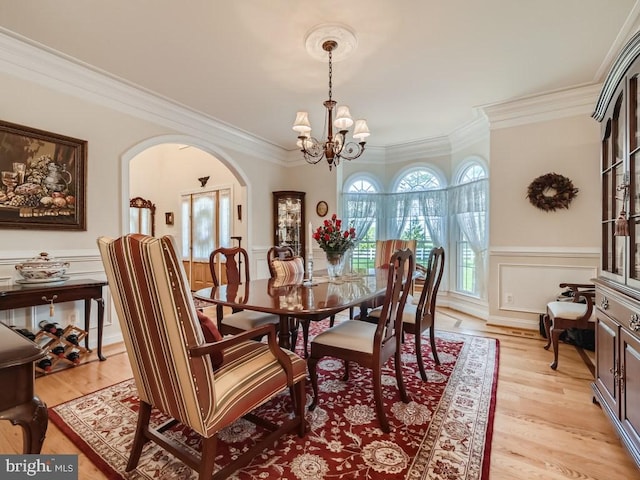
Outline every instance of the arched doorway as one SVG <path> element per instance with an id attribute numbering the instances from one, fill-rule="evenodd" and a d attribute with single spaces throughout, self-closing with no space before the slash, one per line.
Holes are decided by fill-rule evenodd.
<path id="1" fill-rule="evenodd" d="M 212 285 L 208 262 L 208 255 L 215 247 L 237 245 L 247 238 L 246 221 L 241 215 L 241 205 L 246 205 L 246 186 L 235 172 L 215 154 L 191 144 L 170 142 L 153 144 L 128 156 L 126 186 L 127 198 L 141 197 L 150 201 L 155 205 L 155 236 L 172 235 L 176 239 L 182 255 L 184 264 L 192 289 L 196 290 Z M 123 222 L 123 231 L 129 231 L 129 222 Z"/>

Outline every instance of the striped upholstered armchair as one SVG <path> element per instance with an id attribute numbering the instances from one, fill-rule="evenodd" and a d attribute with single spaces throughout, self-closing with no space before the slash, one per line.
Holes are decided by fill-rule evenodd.
<path id="1" fill-rule="evenodd" d="M 150 440 L 158 444 L 197 471 L 199 480 L 211 479 L 215 464 L 217 432 L 242 416 L 251 421 L 253 417 L 249 413 L 268 400 L 284 391 L 291 391 L 295 414 L 279 425 L 271 425 L 273 432 L 245 454 L 217 471 L 213 479 L 227 478 L 237 469 L 247 464 L 261 451 L 272 444 L 279 436 L 294 431 L 303 437 L 306 427 L 304 417 L 306 364 L 298 357 L 277 347 L 274 325 L 268 325 L 211 343 L 205 343 L 184 271 L 172 237 L 155 238 L 134 233 L 115 240 L 100 237 L 98 244 L 135 379 L 140 403 L 136 433 L 126 471 L 132 470 L 137 466 L 144 444 Z M 152 409 L 157 409 L 197 432 L 203 438 L 200 458 L 168 441 L 161 431 L 150 428 L 149 422 Z M 222 351 L 222 364 L 214 373 L 209 356 Z M 268 344 L 255 342 L 249 339 L 267 334 Z"/>

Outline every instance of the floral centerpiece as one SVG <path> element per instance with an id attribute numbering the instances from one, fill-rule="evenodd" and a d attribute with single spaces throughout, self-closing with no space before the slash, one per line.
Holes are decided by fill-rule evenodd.
<path id="1" fill-rule="evenodd" d="M 355 245 L 356 232 L 354 226 L 342 231 L 342 221 L 338 219 L 336 214 L 333 214 L 330 220 L 325 220 L 321 226 L 313 233 L 313 237 L 324 251 L 327 257 L 327 266 L 330 277 L 334 278 L 342 275 L 344 267 L 345 253 Z"/>

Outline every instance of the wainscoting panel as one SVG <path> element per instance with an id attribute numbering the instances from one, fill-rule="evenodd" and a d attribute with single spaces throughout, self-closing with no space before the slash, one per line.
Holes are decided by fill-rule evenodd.
<path id="1" fill-rule="evenodd" d="M 597 268 L 588 266 L 548 265 L 532 264 L 500 263 L 499 268 L 500 277 L 499 306 L 500 310 L 507 310 L 528 313 L 545 313 L 547 303 L 555 299 L 561 289 L 558 285 L 563 282 L 574 283 L 591 283 L 591 279 L 597 275 Z"/>

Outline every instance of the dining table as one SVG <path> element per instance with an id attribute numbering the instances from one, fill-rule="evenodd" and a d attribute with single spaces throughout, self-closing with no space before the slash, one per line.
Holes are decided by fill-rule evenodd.
<path id="1" fill-rule="evenodd" d="M 194 292 L 194 298 L 235 310 L 242 309 L 279 315 L 279 343 L 282 348 L 291 349 L 298 331 L 291 325 L 291 319 L 307 319 L 311 321 L 318 321 L 352 307 L 360 307 L 360 317 L 365 318 L 368 303 L 386 291 L 388 269 L 381 268 L 359 274 L 355 273 L 334 278 L 323 275 L 314 275 L 311 282 L 300 276 L 284 281 L 273 278 L 252 280 L 239 284 L 224 285 L 204 288 Z"/>

